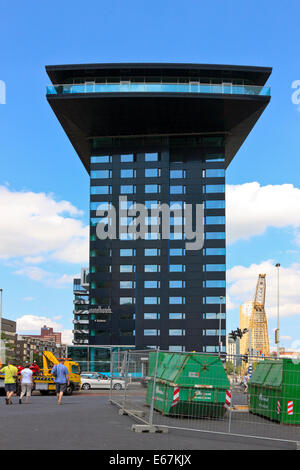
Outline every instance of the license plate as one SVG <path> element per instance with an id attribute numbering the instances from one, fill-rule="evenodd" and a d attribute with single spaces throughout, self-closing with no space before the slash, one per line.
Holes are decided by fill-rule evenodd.
<path id="1" fill-rule="evenodd" d="M 48 390 L 48 383 L 36 383 L 36 390 Z"/>

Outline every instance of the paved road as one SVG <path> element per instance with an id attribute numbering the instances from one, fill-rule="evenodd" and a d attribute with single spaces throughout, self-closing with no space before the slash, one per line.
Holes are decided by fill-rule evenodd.
<path id="1" fill-rule="evenodd" d="M 0 449 L 84 449 L 117 450 L 177 450 L 200 449 L 291 449 L 295 448 L 294 444 L 245 438 L 241 438 L 198 432 L 184 431 L 172 429 L 166 434 L 135 433 L 131 431 L 132 419 L 127 416 L 119 416 L 117 407 L 108 404 L 107 396 L 77 395 L 63 398 L 63 405 L 57 406 L 55 396 L 42 397 L 33 395 L 30 405 L 18 405 L 18 399 L 14 398 L 14 404 L 10 406 L 5 405 L 4 398 L 0 397 L 0 415 L 1 419 L 0 436 Z"/>

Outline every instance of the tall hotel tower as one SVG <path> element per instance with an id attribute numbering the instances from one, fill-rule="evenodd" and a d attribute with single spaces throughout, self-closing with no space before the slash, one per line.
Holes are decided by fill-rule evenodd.
<path id="1" fill-rule="evenodd" d="M 226 322 L 225 287 L 226 264 L 225 213 L 225 171 L 270 100 L 270 90 L 265 84 L 271 72 L 270 68 L 239 66 L 184 64 L 117 63 L 101 64 L 47 66 L 46 70 L 52 83 L 47 89 L 47 99 L 54 112 L 90 176 L 90 210 L 89 345 L 131 345 L 141 349 L 159 346 L 165 350 L 219 352 L 219 335 L 221 330 L 222 349 L 225 349 Z M 170 237 L 164 237 L 162 231 L 162 216 L 145 218 L 149 226 L 143 238 L 126 233 L 128 226 L 135 223 L 135 216 L 119 214 L 119 210 L 133 209 L 142 203 L 148 210 L 165 204 L 171 207 L 175 205 L 184 211 L 189 204 L 195 215 L 196 205 L 203 205 L 204 238 L 199 249 L 187 249 L 187 235 L 178 231 L 183 220 L 183 233 L 188 222 L 186 212 L 182 218 L 170 212 Z M 98 222 L 114 223 L 112 212 L 96 212 L 99 207 L 106 210 L 116 209 L 116 237 L 98 238 Z"/>

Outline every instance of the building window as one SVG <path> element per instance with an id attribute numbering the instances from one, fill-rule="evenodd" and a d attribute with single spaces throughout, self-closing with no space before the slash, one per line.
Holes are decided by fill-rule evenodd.
<path id="1" fill-rule="evenodd" d="M 224 280 L 205 280 L 207 281 L 203 281 L 203 287 L 210 288 L 225 288 L 226 286 L 226 281 Z"/>
<path id="2" fill-rule="evenodd" d="M 161 188 L 160 185 L 154 184 L 150 184 L 152 185 L 145 185 L 145 193 L 160 193 Z"/>
<path id="3" fill-rule="evenodd" d="M 169 347 L 169 351 L 172 352 L 184 352 L 185 350 L 185 346 L 175 345 L 170 345 Z"/>
<path id="4" fill-rule="evenodd" d="M 224 305 L 226 303 L 225 298 L 226 297 L 222 297 L 222 299 L 218 296 L 214 296 L 212 297 L 208 296 L 203 298 L 203 304 L 220 304 L 220 303 Z"/>
<path id="5" fill-rule="evenodd" d="M 156 320 L 160 319 L 160 313 L 144 313 L 144 320 Z"/>
<path id="6" fill-rule="evenodd" d="M 170 240 L 183 240 L 184 238 L 184 234 L 175 232 L 171 232 L 170 235 Z"/>
<path id="7" fill-rule="evenodd" d="M 135 256 L 136 252 L 136 249 L 120 249 L 120 256 L 126 256 L 130 257 Z"/>
<path id="8" fill-rule="evenodd" d="M 120 194 L 134 194 L 136 193 L 136 189 L 135 185 L 121 185 L 120 188 Z"/>
<path id="9" fill-rule="evenodd" d="M 169 267 L 169 272 L 185 272 L 185 265 L 179 264 L 170 264 Z"/>
<path id="10" fill-rule="evenodd" d="M 185 330 L 183 329 L 169 329 L 169 336 L 185 336 Z"/>
<path id="11" fill-rule="evenodd" d="M 149 169 L 145 169 L 145 177 L 160 177 L 161 175 L 161 169 L 157 168 L 147 168 Z"/>
<path id="12" fill-rule="evenodd" d="M 91 186 L 91 195 L 102 194 L 111 194 L 112 192 L 112 187 L 110 186 Z"/>
<path id="13" fill-rule="evenodd" d="M 160 272 L 160 265 L 144 265 L 144 272 L 149 272 L 153 273 L 156 272 Z"/>
<path id="14" fill-rule="evenodd" d="M 203 187 L 204 192 L 209 193 L 225 193 L 225 185 L 207 185 Z"/>
<path id="15" fill-rule="evenodd" d="M 208 209 L 225 209 L 225 200 L 206 200 L 205 204 L 205 208 Z"/>
<path id="16" fill-rule="evenodd" d="M 136 170 L 134 169 L 121 169 L 120 172 L 120 177 L 123 178 L 135 178 L 136 176 Z"/>
<path id="17" fill-rule="evenodd" d="M 203 318 L 209 320 L 213 320 L 220 319 L 220 313 L 209 313 L 211 312 L 203 314 Z M 226 313 L 221 313 L 221 319 L 226 319 Z"/>
<path id="18" fill-rule="evenodd" d="M 90 210 L 100 210 L 104 211 L 107 210 L 107 211 L 111 208 L 112 204 L 113 203 L 106 201 L 97 202 L 99 201 L 95 202 L 91 202 L 90 205 Z"/>
<path id="19" fill-rule="evenodd" d="M 160 256 L 160 249 L 156 248 L 152 248 L 154 249 L 144 249 L 144 256 Z"/>
<path id="20" fill-rule="evenodd" d="M 185 297 L 179 296 L 175 296 L 177 297 L 169 297 L 169 303 L 170 305 L 174 305 L 185 304 Z"/>
<path id="21" fill-rule="evenodd" d="M 144 336 L 159 336 L 160 334 L 160 330 L 154 329 L 144 329 Z"/>
<path id="22" fill-rule="evenodd" d="M 225 232 L 207 232 L 205 233 L 205 237 L 208 241 L 209 239 L 213 239 L 215 240 L 220 239 L 224 240 L 225 238 Z"/>
<path id="23" fill-rule="evenodd" d="M 208 272 L 212 272 L 216 271 L 217 272 L 222 272 L 226 270 L 226 265 L 224 264 L 205 264 L 207 265 L 203 265 L 203 270 Z"/>
<path id="24" fill-rule="evenodd" d="M 160 304 L 160 297 L 144 297 L 144 304 L 149 305 Z"/>
<path id="25" fill-rule="evenodd" d="M 160 281 L 153 280 L 151 281 L 144 281 L 144 288 L 160 288 Z"/>
<path id="26" fill-rule="evenodd" d="M 206 169 L 206 177 L 208 178 L 221 177 L 225 177 L 225 169 Z"/>
<path id="27" fill-rule="evenodd" d="M 120 305 L 130 305 L 135 303 L 135 298 L 133 297 L 120 297 Z"/>
<path id="28" fill-rule="evenodd" d="M 169 288 L 185 288 L 185 281 L 183 280 L 170 280 L 169 283 Z"/>
<path id="29" fill-rule="evenodd" d="M 185 194 L 186 192 L 186 187 L 182 185 L 177 185 L 175 186 L 170 186 L 170 194 Z"/>
<path id="30" fill-rule="evenodd" d="M 184 313 L 169 313 L 169 319 L 172 320 L 184 320 L 186 318 L 186 314 Z"/>
<path id="31" fill-rule="evenodd" d="M 181 248 L 170 248 L 169 252 L 170 256 L 184 256 L 185 254 L 185 249 Z"/>
<path id="32" fill-rule="evenodd" d="M 120 289 L 130 289 L 135 288 L 135 282 L 133 281 L 120 281 Z"/>
<path id="33" fill-rule="evenodd" d="M 135 265 L 120 265 L 120 273 L 126 273 L 135 272 Z"/>
<path id="34" fill-rule="evenodd" d="M 92 170 L 90 173 L 91 179 L 104 179 L 111 178 L 112 176 L 112 171 L 110 170 Z"/>
<path id="35" fill-rule="evenodd" d="M 123 162 L 134 162 L 134 155 L 132 154 L 124 154 L 120 156 L 120 161 Z"/>
<path id="36" fill-rule="evenodd" d="M 145 153 L 145 161 L 148 162 L 158 161 L 159 160 L 159 156 L 158 153 Z"/>
<path id="37" fill-rule="evenodd" d="M 226 249 L 224 248 L 206 248 L 205 254 L 208 256 L 219 256 L 223 255 L 224 256 L 226 252 Z"/>
<path id="38" fill-rule="evenodd" d="M 112 157 L 110 156 L 91 156 L 91 163 L 111 163 L 112 159 Z"/>
<path id="39" fill-rule="evenodd" d="M 206 216 L 205 221 L 206 224 L 209 225 L 225 224 L 225 216 Z"/>
<path id="40" fill-rule="evenodd" d="M 220 332 L 219 333 L 219 329 L 205 329 L 207 330 L 203 330 L 203 335 L 206 336 L 219 336 Z M 226 331 L 225 329 L 221 329 L 221 336 L 225 336 L 226 335 Z"/>
<path id="41" fill-rule="evenodd" d="M 170 178 L 173 179 L 179 179 L 186 178 L 186 170 L 170 170 Z"/>
<path id="42" fill-rule="evenodd" d="M 158 208 L 160 204 L 159 201 L 155 200 L 146 200 L 145 203 L 145 207 L 148 209 L 156 209 Z"/>
<path id="43" fill-rule="evenodd" d="M 206 162 L 224 162 L 225 160 L 225 159 L 224 155 L 220 154 L 207 154 L 206 157 Z"/>

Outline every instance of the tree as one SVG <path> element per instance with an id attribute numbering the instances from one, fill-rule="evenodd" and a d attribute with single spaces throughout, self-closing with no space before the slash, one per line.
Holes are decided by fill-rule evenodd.
<path id="1" fill-rule="evenodd" d="M 10 342 L 11 338 L 3 332 L 1 334 L 1 340 L 4 341 L 5 349 L 5 356 L 6 356 L 5 360 L 6 362 L 9 360 L 13 362 L 15 362 L 16 358 L 15 343 L 12 343 Z"/>
<path id="2" fill-rule="evenodd" d="M 231 375 L 233 372 L 233 363 L 230 361 L 226 361 L 225 366 L 226 371 L 228 375 Z"/>

